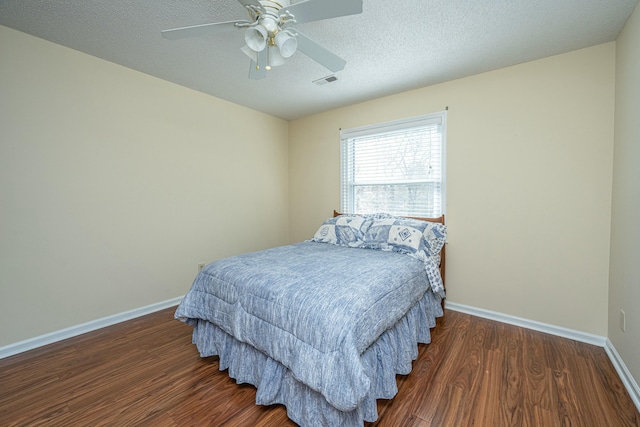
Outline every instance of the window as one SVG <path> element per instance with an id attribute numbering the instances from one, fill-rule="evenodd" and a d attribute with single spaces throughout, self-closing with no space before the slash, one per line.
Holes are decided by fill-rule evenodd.
<path id="1" fill-rule="evenodd" d="M 341 143 L 341 212 L 362 214 L 382 212 L 403 216 L 438 217 L 444 213 L 445 201 L 445 161 L 446 111 L 438 113 L 340 131 Z"/>

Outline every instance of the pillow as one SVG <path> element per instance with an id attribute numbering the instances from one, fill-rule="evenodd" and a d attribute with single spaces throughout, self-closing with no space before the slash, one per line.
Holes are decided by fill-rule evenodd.
<path id="1" fill-rule="evenodd" d="M 331 223 L 327 219 L 320 227 L 316 232 L 314 236 L 311 240 L 316 242 L 337 244 L 337 238 L 335 230 L 335 222 Z"/>
<path id="2" fill-rule="evenodd" d="M 368 223 L 366 229 L 363 234 L 364 246 L 373 249 L 391 250 L 406 253 L 413 253 L 422 252 L 429 257 L 438 257 L 446 238 L 446 227 L 442 224 L 401 217 L 387 217 L 382 219 L 368 219 Z"/>
<path id="3" fill-rule="evenodd" d="M 439 256 L 440 252 L 445 244 L 446 238 L 446 226 L 442 224 L 438 223 L 426 222 L 427 226 L 423 231 L 423 235 L 425 246 L 426 253 L 430 256 Z"/>
<path id="4" fill-rule="evenodd" d="M 446 236 L 446 225 L 408 218 L 398 217 L 387 214 L 372 214 L 363 216 L 351 215 L 342 215 L 325 220 L 315 234 L 311 241 L 354 247 L 358 247 L 413 254 L 424 257 L 432 257 L 437 266 L 440 262 L 440 252 L 445 242 Z"/>
<path id="5" fill-rule="evenodd" d="M 366 229 L 363 235 L 363 240 L 366 247 L 375 249 L 379 249 L 387 246 L 389 239 L 391 228 L 396 220 L 396 217 L 389 217 L 380 219 L 369 217 L 365 217 L 366 225 Z"/>
<path id="6" fill-rule="evenodd" d="M 423 240 L 425 244 L 425 253 L 434 260 L 436 266 L 439 266 L 441 261 L 440 253 L 446 241 L 446 226 L 438 223 L 428 223 L 428 225 L 423 232 Z"/>
<path id="7" fill-rule="evenodd" d="M 401 224 L 393 224 L 390 229 L 387 243 L 393 245 L 394 245 L 413 252 L 420 250 L 421 241 L 423 236 L 421 230 L 413 227 Z"/>
<path id="8" fill-rule="evenodd" d="M 325 220 L 311 240 L 316 242 L 329 243 L 346 246 L 361 246 L 363 239 L 361 230 L 364 222 L 364 218 L 360 216 L 350 216 L 344 215 Z"/>

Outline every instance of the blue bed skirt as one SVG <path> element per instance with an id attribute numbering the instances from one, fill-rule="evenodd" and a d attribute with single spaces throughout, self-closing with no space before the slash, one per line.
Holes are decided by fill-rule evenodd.
<path id="1" fill-rule="evenodd" d="M 394 326 L 383 333 L 361 356 L 363 364 L 371 381 L 369 392 L 354 410 L 347 412 L 341 411 L 330 405 L 322 395 L 298 381 L 286 367 L 249 345 L 237 340 L 210 322 L 200 319 L 188 319 L 186 322 L 194 326 L 193 339 L 202 357 L 219 356 L 219 370 L 228 370 L 230 377 L 235 379 L 237 383 L 249 383 L 257 388 L 256 403 L 262 405 L 282 404 L 286 407 L 289 418 L 303 427 L 323 426 L 362 426 L 365 421 L 374 422 L 378 417 L 376 399 L 390 399 L 397 394 L 396 374 L 408 375 L 412 368 L 412 361 L 418 357 L 418 343 L 427 343 L 431 342 L 430 329 L 436 325 L 436 318 L 443 315 L 441 301 L 443 296 L 429 291 Z"/>

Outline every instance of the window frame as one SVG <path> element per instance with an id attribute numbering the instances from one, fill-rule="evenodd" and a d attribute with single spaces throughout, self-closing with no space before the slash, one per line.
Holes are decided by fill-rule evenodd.
<path id="1" fill-rule="evenodd" d="M 340 129 L 340 208 L 342 213 L 366 213 L 364 212 L 352 212 L 355 204 L 354 195 L 355 185 L 350 185 L 346 182 L 348 174 L 347 168 L 348 164 L 346 148 L 348 141 L 355 138 L 371 136 L 378 134 L 390 133 L 423 127 L 434 126 L 440 126 L 441 143 L 441 178 L 440 182 L 441 202 L 441 210 L 440 215 L 435 216 L 445 215 L 446 211 L 446 158 L 447 136 L 447 110 L 390 121 L 372 124 L 354 128 L 346 129 Z M 347 198 L 346 191 L 351 192 L 351 196 Z M 349 199 L 351 202 L 351 206 L 347 206 Z"/>

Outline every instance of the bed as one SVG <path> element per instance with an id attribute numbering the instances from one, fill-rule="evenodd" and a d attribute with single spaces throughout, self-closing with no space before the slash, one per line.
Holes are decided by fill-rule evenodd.
<path id="1" fill-rule="evenodd" d="M 256 403 L 261 405 L 284 404 L 288 417 L 301 426 L 362 426 L 365 421 L 374 421 L 378 418 L 376 399 L 391 399 L 397 393 L 396 374 L 408 374 L 418 354 L 417 343 L 430 343 L 430 330 L 443 313 L 444 283 L 444 246 L 446 234 L 443 218 L 404 218 L 381 214 L 371 215 L 344 215 L 334 212 L 308 241 L 219 260 L 205 266 L 176 310 L 175 317 L 193 326 L 193 341 L 202 357 L 219 356 L 219 370 L 224 370 L 239 383 L 249 383 L 257 387 Z"/>

